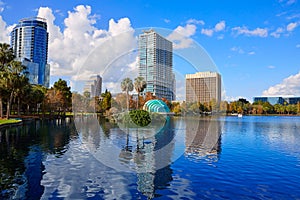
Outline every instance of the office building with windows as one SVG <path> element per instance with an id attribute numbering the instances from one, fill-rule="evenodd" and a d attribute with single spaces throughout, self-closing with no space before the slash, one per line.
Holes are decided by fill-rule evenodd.
<path id="1" fill-rule="evenodd" d="M 35 84 L 39 84 L 49 88 L 50 74 L 50 66 L 47 62 L 48 56 L 48 39 L 49 35 L 47 31 L 47 24 L 45 19 L 36 17 L 19 20 L 21 21 L 14 27 L 11 33 L 11 46 L 16 57 L 16 60 L 21 61 L 28 69 L 29 74 L 30 72 L 29 79 L 30 83 Z"/>
<path id="2" fill-rule="evenodd" d="M 186 101 L 189 102 L 194 102 L 207 103 L 211 101 L 212 100 L 214 100 L 219 104 L 221 100 L 221 76 L 219 73 L 215 72 L 198 72 L 194 74 L 186 74 Z"/>
<path id="3" fill-rule="evenodd" d="M 298 104 L 296 103 L 300 102 L 300 97 L 291 97 L 275 96 L 271 96 L 267 97 L 254 97 L 253 100 L 255 102 L 260 102 L 258 101 L 264 102 L 268 102 L 272 105 L 279 104 L 283 105 L 292 104 Z"/>
<path id="4" fill-rule="evenodd" d="M 175 100 L 175 76 L 173 72 L 173 51 L 172 42 L 166 39 L 153 30 L 149 30 L 143 32 L 145 33 L 139 35 L 139 76 L 143 77 L 146 81 L 147 85 L 143 93 L 150 92 L 154 95 L 159 98 L 165 98 L 170 101 Z"/>
<path id="5" fill-rule="evenodd" d="M 102 88 L 102 77 L 99 75 L 94 75 L 93 77 L 92 75 L 88 81 L 87 80 L 85 84 L 84 91 L 85 91 L 89 92 L 91 97 L 99 96 L 97 97 L 101 96 Z"/>

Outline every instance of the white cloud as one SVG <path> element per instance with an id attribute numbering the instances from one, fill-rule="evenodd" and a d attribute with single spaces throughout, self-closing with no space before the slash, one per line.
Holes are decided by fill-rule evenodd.
<path id="1" fill-rule="evenodd" d="M 4 5 L 5 5 L 3 1 L 0 0 L 0 13 L 4 11 Z"/>
<path id="2" fill-rule="evenodd" d="M 249 52 L 248 51 L 248 55 L 255 55 L 255 52 L 253 51 Z"/>
<path id="3" fill-rule="evenodd" d="M 219 40 L 220 40 L 224 39 L 224 35 L 220 35 L 216 38 Z"/>
<path id="4" fill-rule="evenodd" d="M 49 62 L 51 65 L 51 75 L 61 76 L 59 75 L 70 76 L 74 80 L 83 80 L 88 79 L 91 74 L 102 74 L 105 70 L 108 64 L 117 63 L 115 59 L 123 59 L 118 57 L 134 48 L 136 41 L 136 39 L 133 34 L 134 32 L 129 19 L 125 18 L 119 19 L 118 21 L 110 20 L 108 30 L 103 29 L 99 29 L 94 26 L 98 17 L 98 16 L 91 14 L 91 6 L 78 5 L 73 11 L 69 11 L 67 16 L 64 21 L 65 28 L 62 31 L 55 23 L 55 17 L 51 8 L 45 7 L 39 8 L 38 15 L 47 19 L 49 35 Z M 127 59 L 122 61 L 130 63 Z M 115 71 L 121 71 L 114 67 Z M 123 66 L 127 64 L 123 62 Z"/>
<path id="5" fill-rule="evenodd" d="M 296 22 L 292 23 L 289 23 L 286 28 L 286 30 L 290 32 L 294 30 L 299 24 Z"/>
<path id="6" fill-rule="evenodd" d="M 186 24 L 187 23 L 188 24 L 194 24 L 203 25 L 206 23 L 202 20 L 191 19 L 187 20 Z"/>
<path id="7" fill-rule="evenodd" d="M 213 29 L 202 29 L 201 32 L 201 34 L 203 34 L 210 37 L 213 35 L 214 31 Z"/>
<path id="8" fill-rule="evenodd" d="M 182 26 L 178 26 L 168 37 L 167 35 L 167 39 L 173 42 L 174 48 L 175 49 L 189 48 L 193 41 L 190 37 L 194 35 L 196 32 L 196 26 L 193 24 L 188 24 L 184 27 Z"/>
<path id="9" fill-rule="evenodd" d="M 292 75 L 286 78 L 280 83 L 276 85 L 272 86 L 266 90 L 262 93 L 263 96 L 282 95 L 300 95 L 300 71 L 298 74 Z"/>
<path id="10" fill-rule="evenodd" d="M 215 25 L 215 31 L 218 32 L 224 30 L 226 26 L 225 21 L 221 21 Z"/>
<path id="11" fill-rule="evenodd" d="M 281 35 L 284 31 L 284 29 L 280 27 L 275 30 L 277 31 L 272 32 L 270 35 L 276 38 L 280 38 Z"/>
<path id="12" fill-rule="evenodd" d="M 297 43 L 296 48 L 300 48 L 300 44 L 298 44 Z"/>
<path id="13" fill-rule="evenodd" d="M 231 29 L 233 30 L 232 31 L 236 33 L 236 35 L 243 35 L 250 36 L 267 37 L 268 35 L 268 30 L 265 28 L 257 28 L 253 30 L 250 30 L 246 27 L 235 27 Z"/>
<path id="14" fill-rule="evenodd" d="M 221 22 L 217 23 L 213 29 L 207 29 L 203 28 L 201 31 L 201 34 L 205 35 L 209 37 L 213 36 L 214 32 L 219 32 L 224 30 L 226 26 L 225 21 L 219 21 Z M 224 37 L 224 35 L 220 35 L 222 36 L 218 36 L 218 39 L 223 39 Z"/>
<path id="15" fill-rule="evenodd" d="M 0 42 L 3 43 L 8 43 L 9 45 L 10 41 L 10 36 L 9 36 L 11 31 L 14 29 L 12 28 L 16 25 L 7 26 L 6 22 L 3 19 L 1 15 L 0 16 Z"/>
<path id="16" fill-rule="evenodd" d="M 234 52 L 236 52 L 240 54 L 244 54 L 246 52 L 244 50 L 239 47 L 232 47 L 230 50 Z"/>
<path id="17" fill-rule="evenodd" d="M 164 19 L 165 24 L 166 23 L 170 23 L 172 21 L 168 19 Z"/>
<path id="18" fill-rule="evenodd" d="M 279 3 L 282 3 L 287 5 L 291 5 L 297 2 L 297 0 L 278 0 Z"/>
<path id="19" fill-rule="evenodd" d="M 266 68 L 273 69 L 277 68 L 276 67 L 272 65 L 270 65 Z"/>
<path id="20" fill-rule="evenodd" d="M 238 101 L 240 99 L 247 99 L 249 102 L 249 99 L 243 96 L 228 96 L 226 95 L 226 91 L 222 93 L 222 100 L 225 101 L 229 102 Z"/>

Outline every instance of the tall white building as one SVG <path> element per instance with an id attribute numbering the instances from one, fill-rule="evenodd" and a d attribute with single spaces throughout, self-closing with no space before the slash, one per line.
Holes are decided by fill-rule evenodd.
<path id="1" fill-rule="evenodd" d="M 186 74 L 186 101 L 189 102 L 194 102 L 207 103 L 214 99 L 218 103 L 220 103 L 221 99 L 221 75 L 216 72 L 198 72 L 194 74 Z"/>
<path id="2" fill-rule="evenodd" d="M 143 93 L 150 92 L 154 95 L 159 98 L 165 98 L 170 101 L 175 100 L 175 76 L 173 72 L 173 50 L 172 43 L 151 29 L 143 32 L 145 33 L 139 35 L 139 75 L 145 79 L 147 86 Z"/>

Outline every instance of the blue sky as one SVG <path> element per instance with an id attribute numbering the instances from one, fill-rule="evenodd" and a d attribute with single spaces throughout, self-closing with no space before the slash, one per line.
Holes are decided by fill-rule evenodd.
<path id="1" fill-rule="evenodd" d="M 146 27 L 157 27 L 180 31 L 183 36 L 184 42 L 191 40 L 203 47 L 213 60 L 222 76 L 225 91 L 224 98 L 232 100 L 242 96 L 251 101 L 253 96 L 268 95 L 300 95 L 300 6 L 298 0 L 235 0 L 223 1 L 219 0 L 201 1 L 137 1 L 133 0 L 121 1 L 112 0 L 108 1 L 66 0 L 67 1 L 51 0 L 38 1 L 34 0 L 0 0 L 0 42 L 8 41 L 8 34 L 12 26 L 17 23 L 19 19 L 37 15 L 47 18 L 51 38 L 49 44 L 49 61 L 52 65 L 52 82 L 59 77 L 74 78 L 74 70 L 79 63 L 84 64 L 79 58 L 82 54 L 89 54 L 88 49 L 96 46 L 97 42 L 109 35 L 113 36 L 121 32 Z M 175 64 L 180 74 L 190 73 L 181 61 L 175 60 Z M 128 39 L 125 45 L 130 46 Z M 114 86 L 107 84 L 108 88 Z"/>

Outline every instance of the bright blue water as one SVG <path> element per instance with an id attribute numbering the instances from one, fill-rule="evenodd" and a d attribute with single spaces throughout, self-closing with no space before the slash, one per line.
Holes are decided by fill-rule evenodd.
<path id="1" fill-rule="evenodd" d="M 121 130 L 117 127 L 107 122 L 102 122 L 100 127 L 95 126 L 92 121 L 83 119 L 81 123 L 77 124 L 77 133 L 73 121 L 68 121 L 63 123 L 39 121 L 22 126 L 0 130 L 0 199 L 20 198 L 25 199 L 145 199 L 149 198 L 166 199 L 300 199 L 300 193 L 299 185 L 300 179 L 300 117 L 261 117 L 247 116 L 240 118 L 236 117 L 206 118 L 174 118 L 168 121 L 163 129 L 154 135 L 149 134 L 142 130 Z"/>

